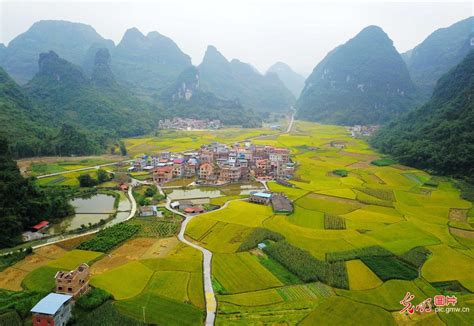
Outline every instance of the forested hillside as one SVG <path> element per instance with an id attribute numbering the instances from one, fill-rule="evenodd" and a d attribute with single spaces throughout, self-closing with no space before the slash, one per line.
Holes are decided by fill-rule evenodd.
<path id="1" fill-rule="evenodd" d="M 126 31 L 122 39 L 112 53 L 112 69 L 116 75 L 118 80 L 127 85 L 133 86 L 137 91 L 149 94 L 159 92 L 173 84 L 176 79 L 182 71 L 191 65 L 191 60 L 189 56 L 180 50 L 180 49 L 173 40 L 157 32 L 150 32 L 145 36 L 136 28 L 132 28 Z"/>
<path id="2" fill-rule="evenodd" d="M 398 120 L 391 123 L 381 130 L 372 140 L 372 144 L 383 152 L 390 154 L 404 164 L 434 171 L 435 173 L 469 178 L 474 182 L 474 66 L 474 51 L 471 51 L 462 62 L 439 80 L 431 98 L 425 105 L 407 114 Z"/>
<path id="3" fill-rule="evenodd" d="M 298 118 L 313 121 L 328 123 L 348 125 L 359 124 L 383 124 L 407 111 L 414 104 L 415 87 L 410 78 L 406 65 L 393 45 L 393 43 L 381 28 L 376 26 L 370 26 L 365 28 L 351 40 L 331 51 L 315 68 L 306 81 L 305 87 L 297 103 Z"/>
<path id="4" fill-rule="evenodd" d="M 4 138 L 0 137 L 0 208 L 0 244 L 0 248 L 11 247 L 21 242 L 21 235 L 22 231 L 34 225 L 42 220 L 54 220 L 69 215 L 75 211 L 69 203 L 65 195 L 59 190 L 50 188 L 46 190 L 38 189 L 30 179 L 25 179 L 21 176 L 18 168 L 10 153 L 7 140 Z"/>
<path id="5" fill-rule="evenodd" d="M 95 66 L 91 79 L 85 76 L 81 68 L 61 58 L 54 52 L 40 54 L 39 65 L 39 72 L 25 87 L 28 94 L 42 112 L 46 112 L 57 122 L 70 124 L 78 130 L 86 131 L 91 142 L 90 146 L 79 153 L 57 153 L 61 154 L 87 154 L 84 152 L 94 152 L 94 148 L 104 148 L 108 140 L 121 137 L 140 135 L 152 130 L 156 123 L 159 111 L 147 103 L 140 100 L 127 90 L 116 84 L 108 64 L 110 58 L 108 53 L 106 49 L 97 52 Z"/>

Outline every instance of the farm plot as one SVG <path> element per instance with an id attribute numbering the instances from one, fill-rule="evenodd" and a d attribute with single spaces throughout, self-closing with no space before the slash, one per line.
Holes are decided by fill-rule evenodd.
<path id="1" fill-rule="evenodd" d="M 334 296 L 329 298 L 321 304 L 301 322 L 301 325 L 342 325 L 347 324 L 348 316 L 350 316 L 350 323 L 354 325 L 361 325 L 366 324 L 369 319 L 372 325 L 396 325 L 390 313 L 381 308 L 373 305 L 364 304 L 341 297 Z"/>
<path id="2" fill-rule="evenodd" d="M 147 292 L 139 295 L 131 299 L 118 301 L 115 305 L 119 312 L 125 315 L 139 320 L 143 320 L 145 314 L 145 321 L 147 324 L 168 325 L 174 325 L 178 326 L 183 325 L 202 325 L 203 323 L 204 314 L 202 310 L 190 304 L 186 304 L 157 295 L 151 292 Z"/>
<path id="3" fill-rule="evenodd" d="M 360 260 L 351 260 L 346 263 L 349 281 L 349 288 L 352 290 L 362 290 L 371 289 L 380 286 L 383 282 Z"/>
<path id="4" fill-rule="evenodd" d="M 101 256 L 103 254 L 99 252 L 80 250 L 76 249 L 66 253 L 59 258 L 52 261 L 48 264 L 49 266 L 63 269 L 68 270 L 73 270 L 78 266 L 83 263 L 88 263 L 93 260 Z"/>
<path id="5" fill-rule="evenodd" d="M 136 238 L 138 239 L 133 239 L 125 243 L 121 246 L 114 250 L 110 253 L 91 266 L 91 274 L 95 275 L 100 274 L 125 264 L 131 261 L 136 260 L 140 258 L 154 245 L 157 240 L 150 238 Z"/>
<path id="6" fill-rule="evenodd" d="M 141 293 L 150 279 L 154 271 L 137 261 L 133 261 L 91 278 L 91 283 L 93 286 L 101 288 L 112 294 L 116 300 L 121 300 L 133 297 Z"/>
<path id="7" fill-rule="evenodd" d="M 426 299 L 426 295 L 413 281 L 391 280 L 378 287 L 373 289 L 358 291 L 349 291 L 336 289 L 336 295 L 343 296 L 352 299 L 356 301 L 379 306 L 390 311 L 396 311 L 404 307 L 399 303 L 405 296 L 407 291 L 416 296 L 413 303 L 415 305 Z"/>
<path id="8" fill-rule="evenodd" d="M 149 292 L 182 302 L 189 301 L 187 290 L 190 277 L 190 272 L 172 271 L 156 271 L 153 275 L 143 293 Z"/>
<path id="9" fill-rule="evenodd" d="M 214 252 L 223 253 L 231 253 L 236 251 L 252 229 L 238 224 L 218 222 L 211 227 L 198 241 L 202 243 L 206 248 Z"/>
<path id="10" fill-rule="evenodd" d="M 356 201 L 348 199 L 344 199 L 335 197 L 313 194 L 309 194 L 295 201 L 296 205 L 309 210 L 317 211 L 337 215 L 346 214 L 359 208 L 361 208 L 362 205 Z"/>
<path id="11" fill-rule="evenodd" d="M 274 214 L 273 213 L 271 207 L 263 205 L 260 205 L 242 201 L 235 201 L 237 202 L 232 202 L 224 209 L 213 212 L 203 215 L 208 219 L 219 221 L 221 222 L 238 224 L 250 227 L 257 227 L 262 225 L 262 221 Z"/>
<path id="12" fill-rule="evenodd" d="M 225 302 L 241 306 L 253 306 L 268 305 L 283 302 L 283 298 L 279 294 L 277 289 L 269 289 L 265 290 L 241 293 L 237 294 L 223 295 L 218 296 L 218 302 Z"/>
<path id="13" fill-rule="evenodd" d="M 430 256 L 423 266 L 421 271 L 423 276 L 430 282 L 434 282 L 454 280 L 473 279 L 474 265 L 474 259 L 467 255 L 463 254 L 461 250 L 457 250 L 445 245 L 439 245 L 435 246 L 426 247 L 432 252 L 432 256 Z M 447 266 L 451 266 L 451 268 L 447 268 Z"/>
<path id="14" fill-rule="evenodd" d="M 243 252 L 244 253 L 230 254 L 216 254 L 213 258 L 213 275 L 228 293 L 235 293 L 252 291 L 275 287 L 284 285 L 273 274 L 260 264 L 257 258 L 249 253 Z"/>
<path id="15" fill-rule="evenodd" d="M 295 206 L 293 214 L 292 214 L 285 218 L 291 223 L 303 227 L 313 229 L 324 229 L 324 213 L 312 210 L 308 210 L 298 206 Z"/>

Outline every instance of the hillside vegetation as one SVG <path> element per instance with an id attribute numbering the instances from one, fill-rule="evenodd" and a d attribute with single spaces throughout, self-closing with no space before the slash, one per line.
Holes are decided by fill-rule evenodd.
<path id="1" fill-rule="evenodd" d="M 472 96 L 474 92 L 474 51 L 471 51 L 461 63 L 440 79 L 429 102 L 419 108 L 414 110 L 398 120 L 391 123 L 381 130 L 372 140 L 372 144 L 383 152 L 391 154 L 402 163 L 424 169 L 431 170 L 439 174 L 456 176 L 462 178 L 467 177 L 474 181 L 474 100 Z"/>

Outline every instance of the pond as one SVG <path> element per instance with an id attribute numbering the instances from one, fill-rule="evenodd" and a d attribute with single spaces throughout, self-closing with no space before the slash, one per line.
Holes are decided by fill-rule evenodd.
<path id="1" fill-rule="evenodd" d="M 206 198 L 214 198 L 227 195 L 247 195 L 255 191 L 261 191 L 265 189 L 259 184 L 232 184 L 219 187 L 200 187 L 184 188 L 174 189 L 168 193 L 168 197 L 172 200 L 188 199 L 208 197 Z"/>
<path id="2" fill-rule="evenodd" d="M 110 215 L 114 213 L 115 211 L 114 207 L 115 197 L 104 194 L 98 194 L 90 197 L 79 198 L 75 198 L 70 202 L 75 208 L 76 214 L 65 218 L 59 223 L 51 225 L 48 231 L 49 234 L 59 234 L 66 231 L 80 229 L 83 224 L 87 226 L 89 223 L 93 224 L 97 223 L 102 219 L 108 219 Z M 118 210 L 117 217 L 108 223 L 114 222 L 114 224 L 123 221 L 128 217 L 131 205 L 126 196 L 121 194 Z"/>
<path id="3" fill-rule="evenodd" d="M 223 195 L 220 190 L 216 188 L 206 187 L 199 187 L 201 188 L 178 189 L 173 189 L 167 196 L 172 200 L 199 198 L 205 197 L 212 198 L 218 197 Z"/>

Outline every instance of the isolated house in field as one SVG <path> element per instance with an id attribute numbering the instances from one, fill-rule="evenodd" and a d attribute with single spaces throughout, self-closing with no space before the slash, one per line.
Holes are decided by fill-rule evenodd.
<path id="1" fill-rule="evenodd" d="M 254 192 L 250 194 L 249 200 L 254 203 L 262 204 L 267 205 L 269 204 L 272 197 L 272 195 L 271 193 L 261 192 Z"/>
<path id="2" fill-rule="evenodd" d="M 188 207 L 184 209 L 184 212 L 187 214 L 194 214 L 203 213 L 204 211 L 203 207 L 199 206 L 194 206 L 196 207 Z"/>
<path id="3" fill-rule="evenodd" d="M 293 211 L 293 206 L 291 201 L 284 195 L 275 193 L 272 197 L 271 200 L 272 206 L 274 213 L 281 214 L 291 214 Z"/>
<path id="4" fill-rule="evenodd" d="M 32 326 L 65 326 L 71 317 L 71 302 L 73 298 L 71 295 L 60 294 L 54 293 L 50 293 L 36 304 L 31 310 L 32 316 Z"/>
<path id="5" fill-rule="evenodd" d="M 85 293 L 89 290 L 89 266 L 83 262 L 77 269 L 68 272 L 66 271 L 58 271 L 55 276 L 56 293 L 59 293 L 71 295 L 76 299 L 80 296 Z"/>
<path id="6" fill-rule="evenodd" d="M 157 206 L 153 205 L 148 205 L 150 206 L 141 206 L 139 209 L 139 216 L 143 217 L 152 216 L 158 216 L 158 213 Z"/>

